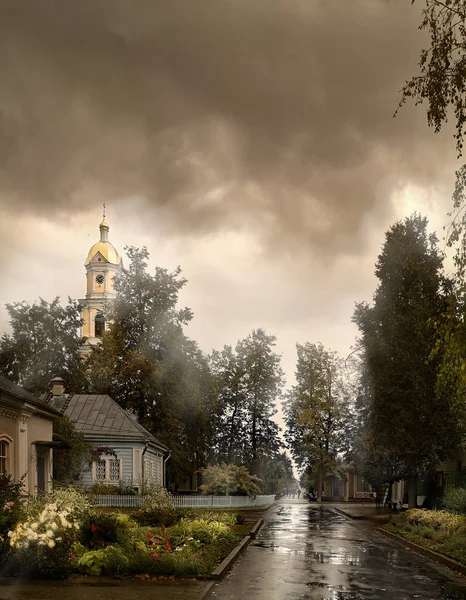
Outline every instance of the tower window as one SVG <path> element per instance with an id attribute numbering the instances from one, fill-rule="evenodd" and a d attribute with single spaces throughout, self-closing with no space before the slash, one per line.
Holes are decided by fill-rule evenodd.
<path id="1" fill-rule="evenodd" d="M 105 319 L 102 313 L 98 313 L 95 318 L 95 336 L 101 338 L 105 329 Z"/>

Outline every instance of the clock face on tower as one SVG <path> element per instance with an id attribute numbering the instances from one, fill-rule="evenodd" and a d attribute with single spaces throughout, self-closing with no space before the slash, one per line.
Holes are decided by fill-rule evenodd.
<path id="1" fill-rule="evenodd" d="M 104 282 L 104 276 L 101 274 L 100 274 L 96 276 L 96 280 L 97 284 L 102 285 Z"/>

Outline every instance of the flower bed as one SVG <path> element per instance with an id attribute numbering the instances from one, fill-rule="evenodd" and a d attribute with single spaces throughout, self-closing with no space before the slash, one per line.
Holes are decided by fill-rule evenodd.
<path id="1" fill-rule="evenodd" d="M 169 495 L 164 491 L 157 492 L 131 517 L 125 514 L 103 513 L 92 508 L 84 496 L 69 488 L 31 502 L 25 506 L 18 522 L 8 533 L 10 552 L 3 568 L 8 574 L 39 577 L 63 577 L 75 573 L 91 575 L 128 576 L 160 576 L 191 577 L 207 576 L 228 555 L 238 542 L 249 530 L 248 526 L 238 525 L 236 515 L 229 513 L 209 513 L 202 516 L 186 514 L 182 516 L 174 506 Z"/>
<path id="2" fill-rule="evenodd" d="M 461 563 L 466 565 L 466 516 L 444 511 L 413 509 L 393 517 L 390 522 L 382 526 L 382 528 L 407 540 L 429 549 L 445 555 Z"/>

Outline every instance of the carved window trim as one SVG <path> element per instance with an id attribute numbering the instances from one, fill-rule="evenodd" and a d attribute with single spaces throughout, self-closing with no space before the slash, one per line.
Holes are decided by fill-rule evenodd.
<path id="1" fill-rule="evenodd" d="M 0 434 L 0 474 L 11 474 L 12 458 L 13 443 L 13 439 L 9 436 L 5 434 Z"/>

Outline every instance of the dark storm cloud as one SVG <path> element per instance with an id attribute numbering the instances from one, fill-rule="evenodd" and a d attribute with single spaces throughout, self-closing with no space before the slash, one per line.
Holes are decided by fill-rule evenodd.
<path id="1" fill-rule="evenodd" d="M 426 184 L 437 182 L 447 146 L 427 131 L 422 110 L 405 109 L 397 120 L 392 118 L 401 85 L 414 70 L 419 52 L 418 11 L 405 0 L 123 0 L 40 0 L 0 0 L 0 201 L 15 210 L 36 211 L 51 217 L 95 205 L 97 201 L 143 193 L 151 207 L 171 217 L 181 231 L 203 232 L 222 227 L 254 226 L 268 239 L 278 234 L 284 239 L 322 247 L 334 244 L 350 248 L 363 216 L 395 186 L 407 181 Z"/>

